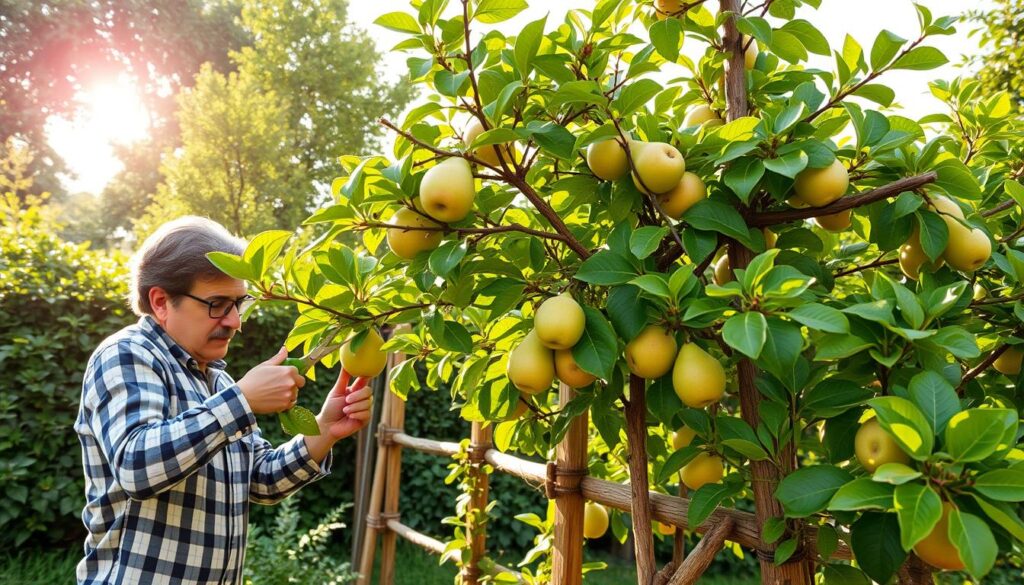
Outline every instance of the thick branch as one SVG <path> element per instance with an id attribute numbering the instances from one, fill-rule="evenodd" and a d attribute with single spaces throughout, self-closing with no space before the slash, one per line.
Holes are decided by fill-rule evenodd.
<path id="1" fill-rule="evenodd" d="M 962 394 L 968 383 L 987 369 L 1004 353 L 1012 347 L 1008 344 L 1004 344 L 993 351 L 980 363 L 965 374 L 956 389 L 958 395 Z"/>
<path id="2" fill-rule="evenodd" d="M 728 519 L 716 525 L 702 537 L 700 541 L 694 549 L 680 565 L 678 569 L 669 581 L 667 585 L 692 585 L 696 583 L 710 565 L 716 555 L 721 549 L 732 527 L 732 519 Z"/>
<path id="3" fill-rule="evenodd" d="M 872 262 L 864 265 L 854 266 L 855 267 L 845 269 L 836 273 L 834 278 L 837 278 L 858 272 L 867 269 L 892 264 L 899 262 L 899 259 L 892 259 L 884 260 L 880 258 Z"/>
<path id="4" fill-rule="evenodd" d="M 766 227 L 819 216 L 832 214 L 866 205 L 904 192 L 913 190 L 933 182 L 937 179 L 936 171 L 930 171 L 919 175 L 903 178 L 878 188 L 851 196 L 841 198 L 826 206 L 805 208 L 752 214 L 747 218 L 748 225 L 752 227 Z"/>

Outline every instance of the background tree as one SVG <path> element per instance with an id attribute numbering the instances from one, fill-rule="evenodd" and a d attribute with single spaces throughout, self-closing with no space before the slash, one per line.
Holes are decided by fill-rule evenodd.
<path id="1" fill-rule="evenodd" d="M 382 115 L 391 115 L 401 110 L 413 94 L 412 86 L 406 83 L 386 82 L 381 74 L 380 56 L 371 37 L 348 21 L 346 0 L 260 0 L 245 4 L 241 17 L 242 24 L 254 41 L 231 55 L 237 65 L 259 80 L 265 90 L 272 90 L 283 98 L 293 141 L 300 150 L 300 161 L 312 180 L 321 186 L 329 184 L 337 172 L 336 158 L 343 154 L 361 154 L 376 146 L 383 130 L 375 121 Z"/>
<path id="2" fill-rule="evenodd" d="M 1024 0 L 996 0 L 994 7 L 988 10 L 971 10 L 966 15 L 973 22 L 982 26 L 973 33 L 979 36 L 980 43 L 983 50 L 971 60 L 971 64 L 979 67 L 978 78 L 987 92 L 1006 91 L 1011 95 L 1018 111 L 1024 108 L 1024 73 L 1020 65 L 1024 60 Z"/>

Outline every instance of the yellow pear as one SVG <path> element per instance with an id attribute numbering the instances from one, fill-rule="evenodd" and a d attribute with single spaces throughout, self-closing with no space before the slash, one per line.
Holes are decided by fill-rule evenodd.
<path id="1" fill-rule="evenodd" d="M 930 199 L 932 208 L 943 217 L 944 220 L 948 220 L 948 216 L 952 216 L 962 220 L 966 218 L 960 206 L 949 198 L 942 195 L 933 195 Z"/>
<path id="2" fill-rule="evenodd" d="M 811 206 L 805 202 L 795 195 L 785 200 L 787 204 L 794 208 L 799 209 L 809 208 Z"/>
<path id="3" fill-rule="evenodd" d="M 697 104 L 689 109 L 684 119 L 683 126 L 685 128 L 706 124 L 710 126 L 719 125 L 724 123 L 721 117 L 707 104 Z"/>
<path id="4" fill-rule="evenodd" d="M 416 211 L 406 207 L 402 207 L 391 217 L 388 223 L 397 227 L 389 228 L 386 235 L 387 243 L 394 254 L 405 259 L 411 259 L 421 252 L 435 249 L 440 245 L 443 234 L 438 230 L 426 230 L 418 229 L 412 230 L 400 229 L 404 227 L 425 228 L 429 227 L 440 228 L 439 224 L 425 217 Z"/>
<path id="5" fill-rule="evenodd" d="M 768 228 L 763 228 L 763 232 L 767 249 L 775 247 L 777 240 L 777 235 Z"/>
<path id="6" fill-rule="evenodd" d="M 822 207 L 842 197 L 847 191 L 849 184 L 849 175 L 847 170 L 837 158 L 826 168 L 807 168 L 797 174 L 794 184 L 796 196 L 805 203 L 814 207 Z"/>
<path id="7" fill-rule="evenodd" d="M 665 524 L 659 521 L 656 521 L 656 529 L 659 534 L 667 536 L 675 534 L 675 527 L 671 525 Z"/>
<path id="8" fill-rule="evenodd" d="M 432 217 L 443 222 L 456 222 L 465 218 L 472 209 L 476 193 L 473 174 L 469 162 L 459 157 L 451 157 L 427 170 L 422 179 L 420 187 L 420 200 L 425 212 Z"/>
<path id="9" fill-rule="evenodd" d="M 995 369 L 1001 373 L 1010 376 L 1017 376 L 1020 372 L 1022 364 L 1022 360 L 1024 360 L 1024 350 L 1021 349 L 1021 346 L 1011 346 L 998 357 L 992 364 Z"/>
<path id="10" fill-rule="evenodd" d="M 670 17 L 680 17 L 682 14 L 683 7 L 680 0 L 654 0 L 653 5 L 655 10 L 655 14 L 658 20 L 663 20 Z"/>
<path id="11" fill-rule="evenodd" d="M 554 356 L 555 371 L 558 379 L 565 384 L 573 388 L 581 388 L 592 384 L 597 378 L 597 377 L 581 369 L 575 361 L 572 354 L 572 349 L 561 349 L 555 351 Z"/>
<path id="12" fill-rule="evenodd" d="M 587 149 L 586 159 L 588 166 L 595 176 L 604 180 L 614 181 L 625 175 L 628 171 L 628 163 L 625 150 L 617 139 L 608 139 L 590 144 Z"/>
<path id="13" fill-rule="evenodd" d="M 692 442 L 696 435 L 696 431 L 684 425 L 672 433 L 671 439 L 673 448 L 676 450 L 689 446 Z"/>
<path id="14" fill-rule="evenodd" d="M 840 232 L 850 227 L 852 212 L 850 209 L 833 214 L 819 216 L 815 218 L 815 222 L 823 229 L 834 232 Z"/>
<path id="15" fill-rule="evenodd" d="M 872 418 L 862 423 L 855 436 L 855 453 L 858 460 L 868 473 L 873 473 L 881 465 L 887 463 L 901 463 L 906 464 L 910 462 L 910 457 L 901 449 L 899 445 L 882 427 L 876 419 Z"/>
<path id="16" fill-rule="evenodd" d="M 991 256 L 992 246 L 990 239 L 985 232 L 977 228 L 968 229 L 951 218 L 945 218 L 949 231 L 948 242 L 942 257 L 950 267 L 963 272 L 973 272 L 985 264 Z"/>
<path id="17" fill-rule="evenodd" d="M 663 211 L 671 218 L 677 220 L 691 207 L 708 196 L 706 186 L 699 176 L 694 173 L 687 171 L 677 185 L 670 192 L 656 195 L 656 200 Z"/>
<path id="18" fill-rule="evenodd" d="M 952 543 L 948 535 L 949 515 L 954 506 L 949 502 L 943 502 L 942 513 L 939 521 L 928 535 L 913 547 L 915 554 L 925 562 L 939 569 L 945 570 L 958 571 L 965 569 L 965 565 L 961 558 L 958 550 Z"/>
<path id="19" fill-rule="evenodd" d="M 650 194 L 664 193 L 673 189 L 680 181 L 685 171 L 685 161 L 679 151 L 672 145 L 660 142 L 650 143 L 635 141 L 631 144 L 631 155 L 635 173 L 633 177 L 634 183 L 640 191 Z"/>
<path id="20" fill-rule="evenodd" d="M 502 144 L 486 146 L 475 149 L 472 154 L 476 158 L 494 167 L 502 167 L 499 158 L 498 149 L 501 148 L 501 154 L 504 158 L 505 162 L 510 165 L 513 158 L 513 151 L 507 143 Z M 464 133 L 464 143 L 467 147 L 481 135 L 484 130 L 482 125 L 477 117 L 473 117 L 468 124 Z"/>
<path id="21" fill-rule="evenodd" d="M 599 538 L 607 532 L 609 525 L 609 515 L 607 510 L 603 505 L 588 501 L 585 505 L 584 510 L 584 526 L 583 533 L 585 538 L 590 539 L 594 539 Z"/>
<path id="22" fill-rule="evenodd" d="M 726 385 L 726 378 L 724 369 L 720 362 L 697 345 L 693 343 L 685 343 L 679 351 L 673 370 L 673 386 L 676 393 L 685 405 L 694 408 L 701 408 L 719 401 L 724 393 Z"/>
<path id="23" fill-rule="evenodd" d="M 585 326 L 585 315 L 583 310 L 570 294 L 564 293 L 558 296 L 548 299 L 538 308 L 534 319 L 536 336 L 548 349 L 568 349 L 573 347 L 582 336 Z"/>
<path id="24" fill-rule="evenodd" d="M 528 403 L 529 398 L 521 397 L 517 402 L 512 412 L 505 416 L 502 420 L 505 421 L 518 420 L 530 410 Z"/>
<path id="25" fill-rule="evenodd" d="M 714 284 L 721 286 L 734 280 L 733 274 L 731 270 L 729 259 L 727 253 L 723 253 L 714 266 L 713 280 Z"/>
<path id="26" fill-rule="evenodd" d="M 921 245 L 919 237 L 919 231 L 916 226 L 908 239 L 899 249 L 899 265 L 903 273 L 909 278 L 913 280 L 917 280 L 922 268 L 929 272 L 933 272 L 941 267 L 944 263 L 941 256 L 933 262 L 929 260 Z"/>
<path id="27" fill-rule="evenodd" d="M 976 282 L 973 287 L 972 301 L 980 301 L 985 299 L 988 295 L 988 291 L 980 282 Z"/>
<path id="28" fill-rule="evenodd" d="M 755 67 L 758 54 L 757 41 L 751 41 L 747 38 L 744 38 L 744 44 L 749 43 L 744 53 L 744 64 L 746 70 L 751 70 Z"/>
<path id="29" fill-rule="evenodd" d="M 509 354 L 506 373 L 510 381 L 522 392 L 533 395 L 547 390 L 553 382 L 555 375 L 553 352 L 541 343 L 535 331 L 530 331 Z"/>
<path id="30" fill-rule="evenodd" d="M 354 352 L 351 348 L 351 342 L 344 343 L 340 351 L 340 360 L 344 370 L 357 377 L 374 377 L 380 374 L 386 366 L 387 353 L 380 349 L 384 342 L 375 329 L 371 328 L 363 341 Z"/>
<path id="31" fill-rule="evenodd" d="M 722 479 L 724 475 L 724 465 L 722 459 L 715 455 L 708 453 L 700 453 L 692 460 L 684 466 L 681 472 L 682 482 L 691 490 L 696 490 L 707 484 L 715 483 L 719 483 Z"/>
<path id="32" fill-rule="evenodd" d="M 630 371 L 641 378 L 650 379 L 657 379 L 671 371 L 678 347 L 673 335 L 660 326 L 654 325 L 648 325 L 632 340 L 625 347 L 625 352 L 626 361 Z"/>

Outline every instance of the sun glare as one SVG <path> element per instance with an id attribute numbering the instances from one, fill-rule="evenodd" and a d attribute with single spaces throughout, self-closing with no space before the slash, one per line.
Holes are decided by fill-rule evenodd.
<path id="1" fill-rule="evenodd" d="M 65 161 L 76 177 L 69 178 L 67 185 L 71 192 L 84 191 L 98 193 L 123 166 L 115 156 L 112 145 L 120 143 L 131 143 L 146 137 L 149 131 L 149 118 L 138 92 L 129 77 L 123 75 L 115 79 L 85 88 L 75 96 L 80 108 L 78 115 L 71 119 L 54 116 L 48 120 L 47 131 L 50 144 Z"/>

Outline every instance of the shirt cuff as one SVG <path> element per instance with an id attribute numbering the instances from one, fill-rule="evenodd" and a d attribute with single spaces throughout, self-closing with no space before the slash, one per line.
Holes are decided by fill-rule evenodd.
<path id="1" fill-rule="evenodd" d="M 311 474 L 310 480 L 315 480 L 330 474 L 333 461 L 333 455 L 332 450 L 328 450 L 327 454 L 321 462 L 317 463 L 310 454 L 303 435 L 298 435 L 292 439 L 293 443 L 292 450 L 296 460 L 302 464 L 301 471 Z"/>
<path id="2" fill-rule="evenodd" d="M 237 383 L 217 393 L 205 402 L 217 419 L 229 442 L 233 442 L 252 432 L 256 424 L 256 419 Z"/>

